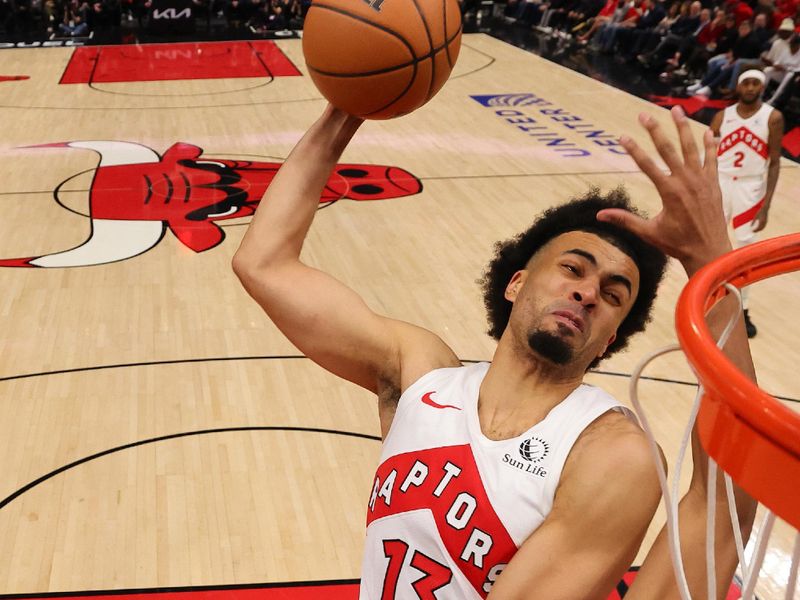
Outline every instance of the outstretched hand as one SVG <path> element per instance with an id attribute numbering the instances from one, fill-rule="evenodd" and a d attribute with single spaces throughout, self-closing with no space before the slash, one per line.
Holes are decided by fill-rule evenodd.
<path id="1" fill-rule="evenodd" d="M 680 141 L 681 150 L 680 154 L 668 138 L 664 130 L 652 116 L 644 113 L 639 115 L 640 124 L 648 131 L 657 151 L 671 172 L 665 173 L 659 168 L 652 156 L 628 136 L 621 136 L 620 142 L 642 171 L 654 184 L 662 200 L 662 210 L 653 218 L 645 219 L 620 209 L 608 209 L 600 211 L 597 216 L 598 220 L 616 223 L 680 261 L 690 275 L 712 260 L 731 249 L 722 207 L 722 201 L 717 172 L 716 145 L 711 131 L 707 130 L 703 138 L 704 156 L 702 161 L 686 115 L 679 106 L 670 110 Z"/>

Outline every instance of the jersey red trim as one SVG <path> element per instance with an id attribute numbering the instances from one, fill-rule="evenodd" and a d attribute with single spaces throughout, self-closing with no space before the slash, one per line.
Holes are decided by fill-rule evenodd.
<path id="1" fill-rule="evenodd" d="M 752 221 L 763 206 L 766 198 L 762 198 L 758 203 L 749 209 L 742 213 L 733 217 L 732 221 L 734 229 Z"/>

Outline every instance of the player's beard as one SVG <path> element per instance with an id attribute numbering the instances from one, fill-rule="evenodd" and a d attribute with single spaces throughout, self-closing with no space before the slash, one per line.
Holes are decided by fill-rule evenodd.
<path id="1" fill-rule="evenodd" d="M 758 93 L 749 98 L 745 98 L 743 95 L 739 99 L 740 102 L 747 105 L 751 105 L 756 103 L 759 99 L 760 97 L 760 93 Z"/>
<path id="2" fill-rule="evenodd" d="M 573 357 L 573 350 L 565 340 L 557 334 L 542 329 L 538 329 L 529 335 L 528 340 L 529 347 L 538 354 L 556 365 L 564 365 L 569 363 Z"/>

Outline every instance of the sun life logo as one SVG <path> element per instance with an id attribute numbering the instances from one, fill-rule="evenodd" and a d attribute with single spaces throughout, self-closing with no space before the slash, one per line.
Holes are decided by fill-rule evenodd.
<path id="1" fill-rule="evenodd" d="M 533 437 L 522 441 L 519 447 L 519 451 L 522 458 L 530 462 L 537 463 L 544 459 L 548 455 L 549 449 L 549 444 L 545 441 L 537 437 Z"/>

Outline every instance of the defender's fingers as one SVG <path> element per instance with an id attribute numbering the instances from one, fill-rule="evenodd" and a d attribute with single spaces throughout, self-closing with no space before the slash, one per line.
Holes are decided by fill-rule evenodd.
<path id="1" fill-rule="evenodd" d="M 683 163 L 675 147 L 666 135 L 663 129 L 653 117 L 646 113 L 640 113 L 639 118 L 640 122 L 647 130 L 659 154 L 672 172 L 679 172 L 683 167 Z"/>
<path id="2" fill-rule="evenodd" d="M 629 137 L 622 135 L 619 140 L 621 144 L 636 163 L 640 169 L 655 185 L 657 189 L 661 189 L 661 186 L 665 184 L 668 177 L 663 171 L 655 162 L 648 153 L 643 150 L 636 142 Z"/>
<path id="3" fill-rule="evenodd" d="M 703 142 L 704 140 L 705 153 L 703 169 L 709 174 L 713 175 L 715 178 L 717 175 L 717 161 L 718 145 L 712 130 L 708 129 L 704 134 Z"/>
<path id="4" fill-rule="evenodd" d="M 684 111 L 679 105 L 671 109 L 671 114 L 676 126 L 678 133 L 684 160 L 684 165 L 695 170 L 701 167 L 698 149 L 691 128 L 689 121 Z"/>

